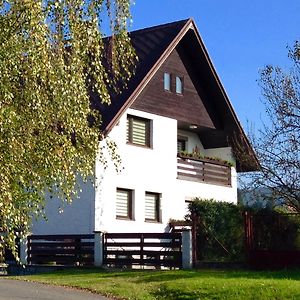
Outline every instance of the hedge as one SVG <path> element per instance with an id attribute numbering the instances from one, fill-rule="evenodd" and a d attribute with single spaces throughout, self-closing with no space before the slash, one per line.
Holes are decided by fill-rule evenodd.
<path id="1" fill-rule="evenodd" d="M 198 222 L 197 231 L 197 259 L 201 261 L 244 261 L 246 257 L 245 244 L 244 214 L 245 210 L 249 211 L 253 217 L 253 245 L 256 250 L 273 250 L 277 251 L 284 250 L 300 250 L 300 221 L 299 214 L 288 214 L 272 209 L 255 209 L 226 202 L 219 202 L 212 199 L 205 199 L 197 198 L 189 204 L 189 209 L 190 213 L 186 218 L 192 220 L 192 213 L 196 216 Z"/>
<path id="2" fill-rule="evenodd" d="M 243 216 L 244 208 L 238 205 L 226 202 L 217 202 L 212 199 L 202 199 L 196 198 L 189 206 L 190 213 L 195 213 L 198 218 L 197 247 L 198 260 L 211 261 L 237 261 L 244 260 L 244 218 Z M 190 215 L 188 219 L 192 219 Z"/>

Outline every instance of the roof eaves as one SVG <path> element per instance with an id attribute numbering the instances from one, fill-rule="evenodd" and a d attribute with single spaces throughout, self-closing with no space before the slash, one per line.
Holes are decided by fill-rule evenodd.
<path id="1" fill-rule="evenodd" d="M 209 56 L 208 52 L 196 26 L 193 20 L 191 20 L 191 29 L 193 29 L 201 47 L 214 77 L 226 102 L 227 105 L 234 120 L 237 125 L 240 132 L 242 134 L 247 145 L 252 151 L 253 157 L 255 158 L 257 166 L 260 166 L 259 161 L 252 147 L 246 134 L 245 133 L 243 128 L 234 110 L 230 100 L 223 85 Z"/>

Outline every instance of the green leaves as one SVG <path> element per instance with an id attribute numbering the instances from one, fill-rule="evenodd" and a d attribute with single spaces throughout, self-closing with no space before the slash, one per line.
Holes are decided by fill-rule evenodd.
<path id="1" fill-rule="evenodd" d="M 232 203 L 217 201 L 210 199 L 205 199 L 195 198 L 194 201 L 189 204 L 190 218 L 192 214 L 195 214 L 198 219 L 197 232 L 197 251 L 198 259 L 206 261 L 243 261 L 244 257 L 244 230 L 243 207 Z"/>
<path id="2" fill-rule="evenodd" d="M 29 231 L 31 217 L 42 214 L 45 194 L 50 193 L 64 200 L 69 201 L 76 197 L 78 186 L 77 180 L 80 176 L 85 180 L 93 177 L 96 154 L 103 156 L 98 146 L 100 134 L 101 112 L 93 110 L 90 105 L 89 93 L 91 89 L 98 93 L 103 102 L 110 103 L 109 90 L 118 90 L 120 81 L 126 83 L 130 77 L 135 57 L 127 32 L 126 24 L 130 17 L 128 0 L 110 1 L 94 1 L 70 0 L 58 1 L 16 0 L 0 2 L 0 37 L 0 205 L 0 228 L 7 233 L 5 239 L 10 248 L 14 248 L 14 238 L 16 230 Z M 112 37 L 109 47 L 105 47 L 100 25 L 105 12 L 106 2 L 114 12 L 109 11 Z M 113 158 L 118 159 L 115 146 L 111 143 L 111 154 Z M 93 116 L 93 127 L 88 121 L 88 116 Z"/>

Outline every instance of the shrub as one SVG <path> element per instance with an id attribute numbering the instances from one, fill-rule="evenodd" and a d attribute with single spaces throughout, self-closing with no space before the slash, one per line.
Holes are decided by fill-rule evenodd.
<path id="1" fill-rule="evenodd" d="M 260 210 L 252 211 L 253 219 L 253 240 L 254 248 L 258 250 L 273 250 L 278 251 L 283 250 L 296 250 L 300 248 L 299 239 L 300 227 L 300 223 L 299 214 L 286 213 L 274 210 L 262 209 Z"/>
<path id="2" fill-rule="evenodd" d="M 244 228 L 243 207 L 231 203 L 223 202 L 217 202 L 212 199 L 202 199 L 196 198 L 189 206 L 190 213 L 196 215 L 198 219 L 197 238 L 197 250 L 198 260 L 211 261 L 239 261 L 244 260 Z M 191 214 L 187 217 L 191 220 Z"/>
<path id="3" fill-rule="evenodd" d="M 203 261 L 241 261 L 245 260 L 246 249 L 245 248 L 244 211 L 247 210 L 252 214 L 253 250 L 273 250 L 277 251 L 292 250 L 299 250 L 300 246 L 300 221 L 299 214 L 290 214 L 269 208 L 259 209 L 255 209 L 225 202 L 218 202 L 212 199 L 204 199 L 196 198 L 189 206 L 190 214 L 186 217 L 191 220 L 193 214 L 197 220 L 197 259 Z"/>

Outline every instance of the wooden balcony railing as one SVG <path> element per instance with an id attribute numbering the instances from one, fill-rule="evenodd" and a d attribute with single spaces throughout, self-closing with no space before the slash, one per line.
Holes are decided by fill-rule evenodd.
<path id="1" fill-rule="evenodd" d="M 178 179 L 197 181 L 211 184 L 227 186 L 231 186 L 231 167 L 224 162 L 214 161 L 207 159 L 202 159 L 190 158 L 179 156 L 177 158 L 177 173 Z"/>

